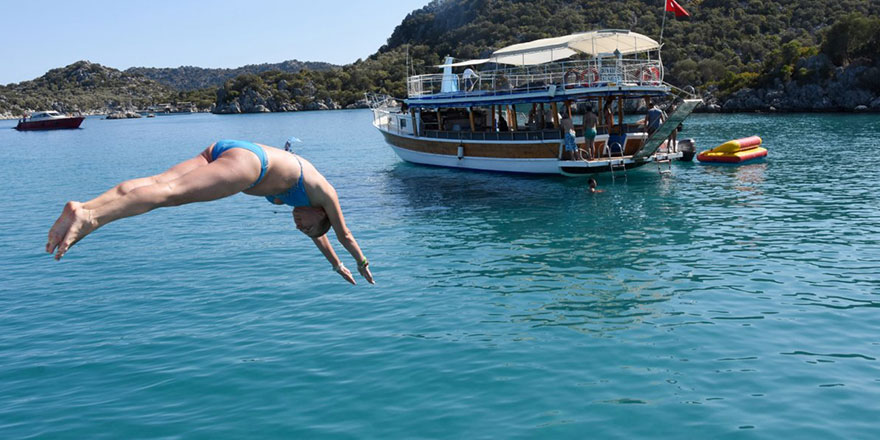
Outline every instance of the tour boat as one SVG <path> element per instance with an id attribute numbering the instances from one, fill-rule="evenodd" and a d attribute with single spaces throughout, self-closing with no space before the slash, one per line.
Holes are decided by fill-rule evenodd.
<path id="1" fill-rule="evenodd" d="M 63 115 L 56 111 L 39 111 L 32 114 L 19 120 L 16 129 L 21 131 L 30 130 L 74 129 L 79 128 L 84 118 L 83 116 L 77 116 Z"/>
<path id="2" fill-rule="evenodd" d="M 621 172 L 653 162 L 664 163 L 683 157 L 677 143 L 667 142 L 680 124 L 701 101 L 689 93 L 665 83 L 659 44 L 651 38 L 626 30 L 600 30 L 518 44 L 497 50 L 487 58 L 455 62 L 450 56 L 440 67 L 443 73 L 410 76 L 407 81 L 408 95 L 402 104 L 386 96 L 368 95 L 373 114 L 373 124 L 400 158 L 413 163 L 467 169 L 538 174 L 587 175 L 604 172 Z M 676 108 L 659 128 L 649 134 L 644 123 L 624 122 L 624 108 L 634 109 L 645 99 L 676 101 Z M 583 150 L 584 160 L 576 160 L 563 152 L 562 114 L 574 121 L 575 143 Z M 592 151 L 586 151 L 583 117 L 587 103 L 600 119 Z M 453 69 L 467 67 L 460 76 Z M 476 66 L 484 66 L 478 73 L 471 70 Z M 608 115 L 601 113 L 608 106 Z"/>

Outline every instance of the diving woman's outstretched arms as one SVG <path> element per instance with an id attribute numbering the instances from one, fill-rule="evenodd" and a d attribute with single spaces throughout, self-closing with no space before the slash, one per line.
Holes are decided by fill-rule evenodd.
<path id="1" fill-rule="evenodd" d="M 369 263 L 351 232 L 346 225 L 335 189 L 328 183 L 324 181 L 321 186 L 322 191 L 312 200 L 313 206 L 321 208 L 327 217 L 339 242 L 355 260 L 360 274 L 371 284 L 375 284 L 372 274 L 369 268 Z M 327 246 L 334 257 L 336 257 L 328 240 L 320 242 L 315 239 L 315 243 L 324 255 L 329 253 L 322 246 Z M 338 258 L 334 259 L 327 257 L 335 269 L 339 267 Z M 351 273 L 342 265 L 342 271 L 337 270 L 344 278 L 348 279 L 346 273 Z"/>

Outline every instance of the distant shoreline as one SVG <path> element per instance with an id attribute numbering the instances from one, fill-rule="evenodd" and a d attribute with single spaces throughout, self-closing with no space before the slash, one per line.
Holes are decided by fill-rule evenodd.
<path id="1" fill-rule="evenodd" d="M 769 115 L 780 114 L 851 114 L 855 115 L 862 114 L 875 114 L 880 113 L 880 110 L 871 109 L 857 110 L 773 110 L 760 109 L 731 111 L 715 110 L 708 109 L 704 106 L 695 110 L 694 114 L 765 114 Z M 214 113 L 208 111 L 186 112 L 161 114 L 161 116 L 174 116 L 194 114 L 215 114 L 221 116 L 239 115 L 268 114 L 288 113 L 333 111 L 348 110 L 369 110 L 367 109 L 317 109 L 315 110 L 301 110 L 290 112 L 262 112 L 226 114 Z M 106 116 L 112 113 L 82 113 L 83 116 Z M 22 117 L 11 117 L 4 115 L 0 115 L 0 120 L 18 120 Z M 642 112 L 627 112 L 628 115 L 638 114 Z M 148 113 L 140 111 L 136 113 Z"/>

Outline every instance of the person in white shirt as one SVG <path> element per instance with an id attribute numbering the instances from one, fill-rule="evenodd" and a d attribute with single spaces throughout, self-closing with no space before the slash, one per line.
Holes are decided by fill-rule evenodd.
<path id="1" fill-rule="evenodd" d="M 465 81 L 466 86 L 468 91 L 472 91 L 476 85 L 479 79 L 479 75 L 471 68 L 474 66 L 470 66 L 465 69 L 462 75 L 462 77 Z"/>

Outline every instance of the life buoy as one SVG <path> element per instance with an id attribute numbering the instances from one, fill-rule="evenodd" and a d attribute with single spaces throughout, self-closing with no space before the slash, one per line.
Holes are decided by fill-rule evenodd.
<path id="1" fill-rule="evenodd" d="M 595 68 L 590 68 L 584 70 L 582 74 L 586 86 L 592 86 L 598 83 L 600 79 L 599 71 Z"/>
<path id="2" fill-rule="evenodd" d="M 659 83 L 660 79 L 660 72 L 658 68 L 654 66 L 649 66 L 641 69 L 639 78 L 641 83 L 647 83 L 651 84 L 654 83 Z"/>
<path id="3" fill-rule="evenodd" d="M 563 80 L 567 88 L 575 87 L 581 82 L 582 78 L 581 73 L 574 69 L 570 69 L 563 75 Z"/>

